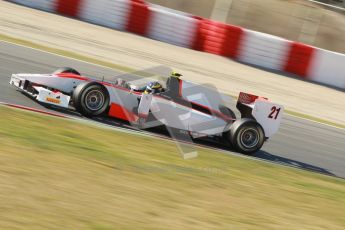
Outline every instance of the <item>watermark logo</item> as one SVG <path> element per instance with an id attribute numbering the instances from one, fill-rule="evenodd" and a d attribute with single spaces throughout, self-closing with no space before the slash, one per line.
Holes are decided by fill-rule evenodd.
<path id="1" fill-rule="evenodd" d="M 183 159 L 190 159 L 198 156 L 198 152 L 193 144 L 195 138 L 216 138 L 221 139 L 223 134 L 231 121 L 231 110 L 226 106 L 231 101 L 231 97 L 220 93 L 213 85 L 208 84 L 201 85 L 186 81 L 182 79 L 171 76 L 172 71 L 169 67 L 160 66 L 154 68 L 138 71 L 134 73 L 127 73 L 118 77 L 114 82 L 117 87 L 109 88 L 111 100 L 123 108 L 121 112 L 132 118 L 134 114 L 135 119 L 128 119 L 131 125 L 141 129 L 164 128 L 170 136 L 175 142 Z M 157 93 L 152 92 L 147 92 L 146 87 L 152 86 L 152 82 L 158 82 L 162 89 Z"/>

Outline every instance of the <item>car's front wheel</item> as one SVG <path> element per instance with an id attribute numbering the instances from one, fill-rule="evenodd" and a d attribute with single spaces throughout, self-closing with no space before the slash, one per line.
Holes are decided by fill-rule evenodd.
<path id="1" fill-rule="evenodd" d="M 54 71 L 53 74 L 66 73 L 70 73 L 78 75 L 80 75 L 80 73 L 76 70 L 70 67 L 60 67 L 60 68 Z"/>
<path id="2" fill-rule="evenodd" d="M 246 118 L 236 120 L 231 126 L 227 134 L 227 138 L 235 149 L 240 152 L 244 154 L 252 154 L 260 150 L 265 140 L 265 136 L 264 131 L 260 124 L 254 120 Z"/>
<path id="3" fill-rule="evenodd" d="M 86 82 L 77 86 L 73 93 L 72 97 L 74 105 L 77 111 L 83 115 L 88 117 L 97 116 L 104 114 L 108 110 L 109 104 L 109 94 L 106 88 L 102 85 L 96 82 Z"/>

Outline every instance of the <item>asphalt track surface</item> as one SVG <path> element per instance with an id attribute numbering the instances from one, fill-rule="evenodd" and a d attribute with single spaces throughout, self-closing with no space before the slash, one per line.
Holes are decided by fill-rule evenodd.
<path id="1" fill-rule="evenodd" d="M 262 150 L 255 154 L 254 157 L 279 164 L 287 165 L 317 172 L 333 176 L 345 178 L 345 130 L 303 119 L 287 115 L 285 115 L 282 122 L 279 132 L 274 136 L 263 146 Z M 120 73 L 112 69 L 63 57 L 33 49 L 4 42 L 0 42 L 0 102 L 11 103 L 44 110 L 49 110 L 36 102 L 17 91 L 13 87 L 8 84 L 11 73 L 50 73 L 59 67 L 64 66 L 72 67 L 76 69 L 86 76 L 91 76 L 95 78 L 112 78 Z M 216 146 L 210 143 L 200 143 L 207 146 L 214 147 Z M 121 126 L 120 122 L 113 122 L 113 126 Z M 75 116 L 75 114 L 65 111 L 69 115 Z"/>

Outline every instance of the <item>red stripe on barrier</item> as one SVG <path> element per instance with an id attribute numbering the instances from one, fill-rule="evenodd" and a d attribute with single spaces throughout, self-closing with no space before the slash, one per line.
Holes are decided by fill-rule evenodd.
<path id="1" fill-rule="evenodd" d="M 56 9 L 55 11 L 60 14 L 72 17 L 78 17 L 79 11 L 79 9 L 81 5 L 83 0 L 56 0 Z"/>
<path id="2" fill-rule="evenodd" d="M 129 18 L 126 27 L 127 31 L 135 33 L 141 35 L 146 35 L 148 30 L 149 24 L 150 22 L 151 12 L 146 4 L 138 3 L 134 1 L 131 1 L 130 4 Z"/>
<path id="3" fill-rule="evenodd" d="M 194 40 L 192 48 L 196 50 L 203 51 L 211 53 L 228 57 L 237 58 L 239 50 L 243 36 L 243 29 L 239 27 L 225 24 L 198 17 L 193 17 L 198 19 L 198 28 L 194 37 Z"/>
<path id="4" fill-rule="evenodd" d="M 231 57 L 233 58 L 237 58 L 239 54 L 239 50 L 244 34 L 243 29 L 240 27 L 235 26 L 231 25 L 227 25 L 226 31 L 225 40 L 223 44 L 223 56 Z"/>
<path id="5" fill-rule="evenodd" d="M 215 23 L 210 25 L 211 22 L 212 24 L 212 21 L 205 19 L 197 17 L 196 17 L 198 20 L 198 28 L 196 33 L 197 33 L 194 39 L 194 43 L 193 48 L 200 51 L 212 51 L 212 39 L 213 37 L 214 45 L 215 47 L 219 48 L 218 45 L 220 41 L 219 41 L 215 35 L 219 34 L 219 31 L 218 33 L 214 33 L 213 36 L 210 36 L 210 33 L 212 33 L 211 28 L 212 25 L 215 25 Z M 210 44 L 208 45 L 205 44 L 209 41 L 210 41 Z M 216 51 L 213 52 L 217 53 Z"/>
<path id="6" fill-rule="evenodd" d="M 292 44 L 291 42 L 291 47 L 288 55 L 288 59 L 284 68 L 285 71 L 296 74 L 303 77 L 307 77 L 311 63 L 312 59 L 313 59 L 314 55 L 315 48 L 312 47 L 307 45 L 295 42 L 293 42 Z"/>

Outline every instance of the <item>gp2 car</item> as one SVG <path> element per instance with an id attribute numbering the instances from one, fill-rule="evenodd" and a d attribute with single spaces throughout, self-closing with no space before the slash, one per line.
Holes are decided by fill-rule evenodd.
<path id="1" fill-rule="evenodd" d="M 228 143 L 239 152 L 246 154 L 251 154 L 259 150 L 267 139 L 277 132 L 279 128 L 284 108 L 280 105 L 271 102 L 265 98 L 242 92 L 239 95 L 236 106 L 242 117 L 237 119 L 234 113 L 227 104 L 231 99 L 231 97 L 221 94 L 211 87 L 199 85 L 174 77 L 166 75 L 161 83 L 164 87 L 163 92 L 156 94 L 148 94 L 137 90 L 142 83 L 146 84 L 156 73 L 129 81 L 118 79 L 113 82 L 94 79 L 82 76 L 74 69 L 64 67 L 51 74 L 13 74 L 9 83 L 41 103 L 66 108 L 73 108 L 81 114 L 87 117 L 104 116 L 125 120 L 136 126 L 144 129 L 163 125 L 169 129 L 178 130 L 189 135 L 192 139 L 206 137 L 224 143 Z"/>

